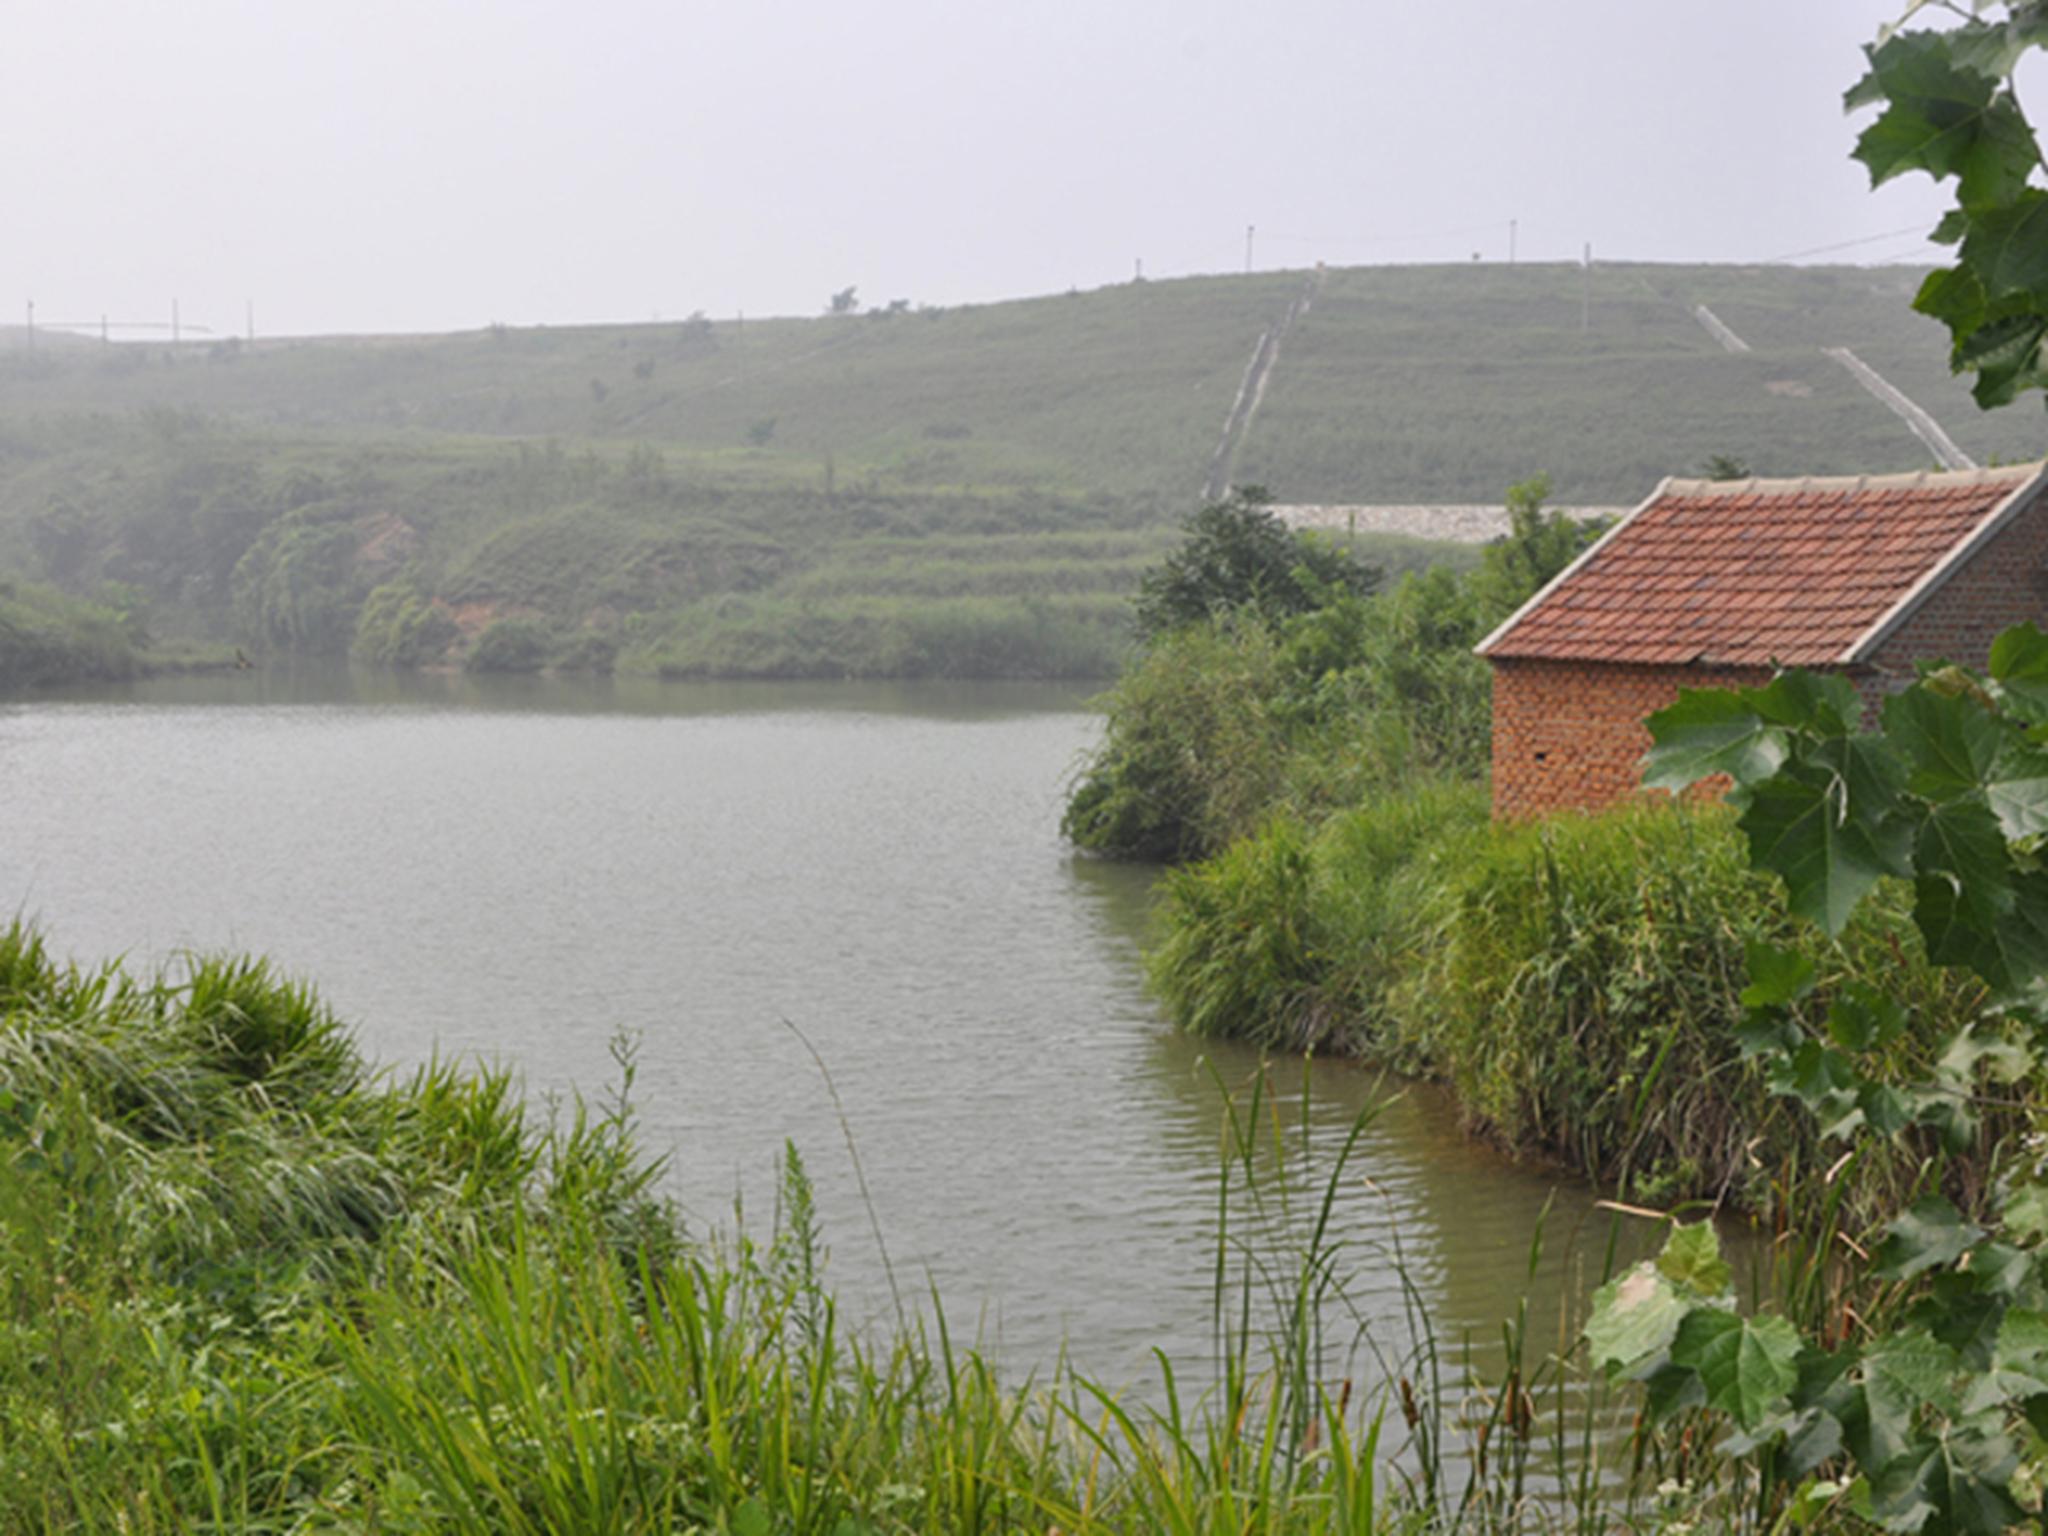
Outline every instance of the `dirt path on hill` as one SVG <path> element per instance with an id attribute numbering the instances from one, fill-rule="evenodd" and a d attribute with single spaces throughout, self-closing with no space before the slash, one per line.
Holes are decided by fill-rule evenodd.
<path id="1" fill-rule="evenodd" d="M 1703 303 L 1694 305 L 1693 314 L 1705 330 L 1730 353 L 1748 353 L 1752 348 Z"/>
<path id="2" fill-rule="evenodd" d="M 1278 321 L 1264 329 L 1256 344 L 1209 467 L 1201 497 L 1206 504 L 1221 501 L 1229 493 L 1231 468 L 1265 393 L 1273 367 L 1277 362 L 1282 340 L 1310 308 L 1324 276 L 1318 268 Z"/>
<path id="3" fill-rule="evenodd" d="M 1822 350 L 1840 364 L 1872 395 L 1899 416 L 1944 467 L 1950 470 L 1972 470 L 1980 466 L 1957 446 L 1930 414 L 1893 386 L 1847 347 L 1833 347 Z"/>

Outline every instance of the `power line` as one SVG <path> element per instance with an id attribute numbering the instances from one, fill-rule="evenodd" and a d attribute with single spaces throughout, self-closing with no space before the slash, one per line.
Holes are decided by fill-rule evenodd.
<path id="1" fill-rule="evenodd" d="M 1823 246 L 1766 258 L 1760 264 L 1771 264 L 1825 254 L 1897 238 L 1904 235 L 1922 232 L 1923 226 L 1917 224 L 1898 229 Z"/>

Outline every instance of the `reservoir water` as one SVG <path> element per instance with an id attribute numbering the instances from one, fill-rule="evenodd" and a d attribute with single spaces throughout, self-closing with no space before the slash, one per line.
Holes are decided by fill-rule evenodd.
<path id="1" fill-rule="evenodd" d="M 1175 1035 L 1144 992 L 1140 957 L 1154 872 L 1075 858 L 1056 832 L 1064 784 L 1101 725 L 1079 690 L 1020 685 L 676 685 L 372 677 L 321 670 L 168 681 L 0 704 L 0 907 L 34 917 L 60 953 L 153 966 L 189 949 L 254 951 L 315 982 L 376 1058 L 397 1065 L 448 1055 L 509 1063 L 536 1093 L 605 1092 L 620 1031 L 638 1043 L 637 1104 L 648 1141 L 672 1157 L 670 1190 L 697 1229 L 768 1226 L 785 1139 L 800 1149 L 815 1183 L 836 1287 L 857 1320 L 888 1317 L 890 1268 L 908 1307 L 941 1295 L 951 1322 L 1017 1369 L 1049 1366 L 1060 1349 L 1101 1377 L 1142 1384 L 1155 1347 L 1198 1370 L 1210 1347 L 1222 1090 L 1248 1082 L 1257 1058 Z M 1344 1063 L 1275 1063 L 1276 1119 L 1293 1122 L 1308 1078 L 1306 1188 L 1363 1111 L 1378 1106 L 1343 1180 L 1335 1224 L 1354 1309 L 1389 1355 L 1408 1342 L 1402 1272 L 1442 1337 L 1486 1349 L 1525 1292 L 1538 1320 L 1584 1289 L 1610 1228 L 1584 1191 L 1465 1140 L 1445 1100 Z M 1529 1245 L 1548 1201 L 1547 1248 L 1532 1284 Z"/>

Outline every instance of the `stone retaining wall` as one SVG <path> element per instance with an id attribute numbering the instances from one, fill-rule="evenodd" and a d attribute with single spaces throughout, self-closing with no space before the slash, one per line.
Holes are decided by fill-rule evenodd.
<path id="1" fill-rule="evenodd" d="M 1375 505 L 1276 505 L 1269 508 L 1291 527 L 1363 532 L 1386 532 L 1453 542 L 1482 544 L 1504 535 L 1510 526 L 1507 509 L 1496 505 L 1445 504 L 1429 505 L 1379 504 Z M 1632 508 L 1592 506 L 1552 508 L 1582 520 L 1596 519 L 1617 520 Z"/>

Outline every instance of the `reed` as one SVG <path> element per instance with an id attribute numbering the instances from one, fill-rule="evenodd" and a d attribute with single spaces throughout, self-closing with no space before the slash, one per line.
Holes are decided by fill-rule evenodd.
<path id="1" fill-rule="evenodd" d="M 36 933 L 19 925 L 0 934 L 0 1531 L 731 1532 L 838 1536 L 890 1532 L 1473 1532 L 1555 1528 L 1558 1509 L 1590 1509 L 1614 1491 L 1605 1471 L 1570 1491 L 1582 1449 L 1613 1459 L 1581 1392 L 1562 1395 L 1553 1470 L 1539 1469 L 1532 1413 L 1571 1366 L 1524 1360 L 1520 1323 L 1507 1375 L 1489 1387 L 1448 1362 L 1427 1335 L 1365 1344 L 1345 1284 L 1366 1257 L 1346 1245 L 1343 1206 L 1362 1122 L 1334 1152 L 1310 1156 L 1308 1122 L 1262 1077 L 1231 1105 L 1219 1154 L 1213 1362 L 1158 1361 L 1158 1382 L 1135 1394 L 1058 1362 L 1015 1382 L 954 1334 L 939 1302 L 879 1332 L 848 1324 L 836 1307 L 802 1158 L 788 1151 L 773 1232 L 683 1235 L 634 1136 L 631 1050 L 619 1047 L 620 1087 L 602 1102 L 534 1116 L 508 1077 L 435 1065 L 400 1075 L 372 1070 L 314 995 L 251 961 L 197 960 L 151 978 L 58 965 Z"/>
<path id="2" fill-rule="evenodd" d="M 1981 988 L 1926 961 L 1900 891 L 1872 906 L 1837 949 L 1796 931 L 1774 886 L 1750 870 L 1730 817 L 1718 807 L 1652 805 L 1525 826 L 1489 825 L 1478 790 L 1435 785 L 1329 818 L 1314 833 L 1284 816 L 1206 863 L 1171 872 L 1151 973 L 1154 989 L 1180 1024 L 1202 1033 L 1364 1055 L 1450 1084 L 1474 1131 L 1578 1169 L 1629 1199 L 1658 1204 L 1698 1197 L 1764 1213 L 1828 1167 L 1811 1114 L 1774 1092 L 1738 1047 L 1747 944 L 1803 944 L 1833 988 L 1849 980 L 1882 981 L 1908 1005 L 1912 1024 L 1896 1051 L 1925 1054 L 1984 1005 Z M 1849 1200 L 1859 1214 L 1894 1201 L 1934 1149 L 1913 1144 L 1849 1169 Z M 1977 1154 L 1947 1164 L 1944 1176 L 1967 1204 L 1984 1192 L 1992 1130 Z"/>

